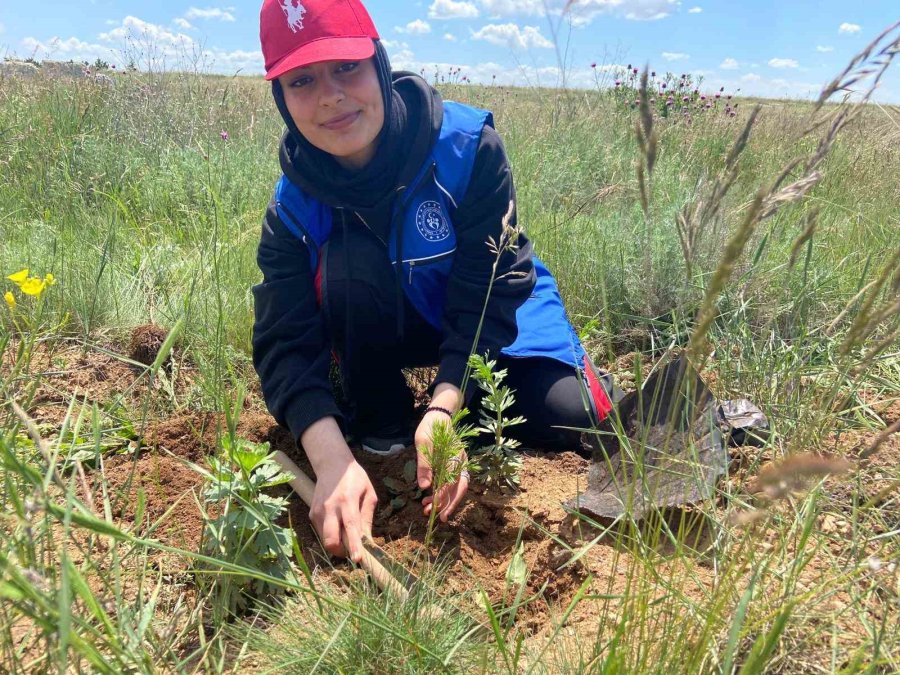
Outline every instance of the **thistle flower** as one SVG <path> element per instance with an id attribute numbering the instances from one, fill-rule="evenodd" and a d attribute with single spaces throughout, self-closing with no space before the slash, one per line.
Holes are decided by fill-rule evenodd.
<path id="1" fill-rule="evenodd" d="M 661 86 L 663 90 L 667 88 L 667 83 L 663 82 Z"/>
<path id="2" fill-rule="evenodd" d="M 592 62 L 590 66 L 593 69 L 595 69 L 597 66 L 596 62 Z"/>
<path id="3" fill-rule="evenodd" d="M 690 101 L 690 97 L 686 95 L 682 98 L 683 103 L 684 102 L 688 102 Z"/>
<path id="4" fill-rule="evenodd" d="M 620 80 L 616 80 L 615 83 L 615 87 L 617 87 L 621 86 L 621 82 Z"/>
<path id="5" fill-rule="evenodd" d="M 224 130 L 220 132 L 220 136 L 223 141 L 228 141 L 229 139 L 229 135 L 227 131 Z"/>

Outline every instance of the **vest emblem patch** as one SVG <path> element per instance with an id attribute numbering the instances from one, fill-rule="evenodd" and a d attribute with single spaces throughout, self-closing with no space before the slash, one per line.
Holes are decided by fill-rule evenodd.
<path id="1" fill-rule="evenodd" d="M 416 225 L 419 232 L 428 242 L 437 242 L 446 239 L 450 236 L 450 225 L 443 213 L 440 204 L 435 201 L 424 201 L 419 207 L 416 213 Z"/>

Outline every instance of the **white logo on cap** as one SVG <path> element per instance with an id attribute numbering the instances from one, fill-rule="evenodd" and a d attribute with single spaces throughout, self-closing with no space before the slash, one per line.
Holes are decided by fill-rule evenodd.
<path id="1" fill-rule="evenodd" d="M 282 8 L 286 15 L 289 27 L 295 33 L 304 28 L 303 21 L 303 17 L 307 10 L 299 1 L 295 6 L 295 0 L 282 0 Z"/>

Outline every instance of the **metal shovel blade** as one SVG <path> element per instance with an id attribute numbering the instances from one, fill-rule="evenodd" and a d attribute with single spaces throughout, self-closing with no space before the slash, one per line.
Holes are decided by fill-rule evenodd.
<path id="1" fill-rule="evenodd" d="M 651 375 L 639 390 L 626 395 L 607 419 L 608 424 L 596 434 L 587 490 L 566 503 L 568 507 L 599 518 L 615 519 L 628 514 L 639 521 L 653 508 L 662 509 L 699 502 L 713 496 L 718 478 L 726 471 L 727 453 L 723 437 L 717 423 L 715 399 L 683 354 L 666 364 Z"/>

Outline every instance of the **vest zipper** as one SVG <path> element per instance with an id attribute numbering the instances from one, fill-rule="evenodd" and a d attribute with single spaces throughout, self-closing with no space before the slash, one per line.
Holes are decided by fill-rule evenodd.
<path id="1" fill-rule="evenodd" d="M 284 205 L 281 201 L 276 201 L 276 211 L 279 215 L 284 214 L 291 222 L 301 233 L 301 241 L 308 246 L 310 245 L 311 237 L 306 229 L 298 220 Z"/>
<path id="2" fill-rule="evenodd" d="M 418 263 L 421 267 L 422 264 L 431 264 L 438 261 L 453 255 L 456 250 L 456 246 L 452 250 L 432 256 L 422 258 L 412 259 L 400 262 L 401 267 L 405 261 L 409 266 L 409 284 L 412 285 L 412 275 L 413 269 Z"/>

